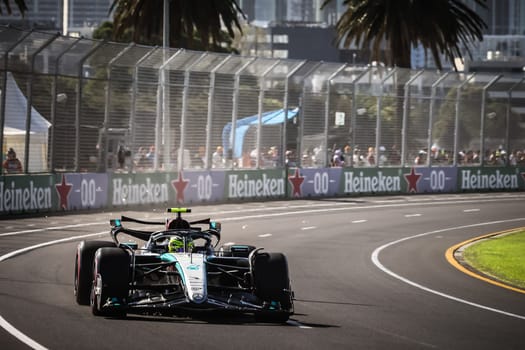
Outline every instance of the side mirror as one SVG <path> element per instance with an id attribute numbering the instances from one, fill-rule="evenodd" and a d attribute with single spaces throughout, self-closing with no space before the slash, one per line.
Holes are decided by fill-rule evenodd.
<path id="1" fill-rule="evenodd" d="M 221 230 L 221 224 L 220 222 L 210 221 L 210 229 L 212 229 L 218 232 L 222 231 Z"/>
<path id="2" fill-rule="evenodd" d="M 122 225 L 121 220 L 119 219 L 111 219 L 110 221 L 110 225 L 113 227 L 121 227 Z"/>

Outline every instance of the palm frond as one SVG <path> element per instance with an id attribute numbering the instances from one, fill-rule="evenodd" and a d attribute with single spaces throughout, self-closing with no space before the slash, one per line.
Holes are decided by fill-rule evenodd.
<path id="1" fill-rule="evenodd" d="M 342 3 L 348 7 L 336 24 L 337 43 L 349 48 L 353 44 L 365 49 L 372 48 L 372 59 L 378 59 L 382 50 L 386 51 L 388 63 L 401 67 L 410 68 L 410 49 L 420 44 L 431 52 L 438 68 L 442 68 L 441 58 L 443 54 L 454 66 L 454 57 L 462 57 L 461 51 L 464 46 L 470 56 L 469 45 L 474 42 L 483 40 L 483 31 L 487 26 L 480 16 L 461 0 L 346 0 Z M 476 4 L 486 8 L 486 0 L 475 0 Z M 324 0 L 323 7 L 333 0 Z"/>
<path id="2" fill-rule="evenodd" d="M 11 0 L 2 0 L 0 3 L 4 5 L 5 9 L 5 12 L 2 8 L 2 6 L 0 6 L 0 15 L 4 15 L 5 14 L 10 15 L 13 13 L 11 5 Z M 18 8 L 19 11 L 22 16 L 23 17 L 28 9 L 24 0 L 13 0 L 13 1 Z"/>

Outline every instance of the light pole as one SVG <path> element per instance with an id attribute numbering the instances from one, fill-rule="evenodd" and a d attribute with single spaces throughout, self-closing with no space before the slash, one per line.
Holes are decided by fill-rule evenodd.
<path id="1" fill-rule="evenodd" d="M 62 28 L 63 28 L 62 33 L 65 37 L 66 36 L 68 35 L 69 27 L 69 21 L 68 23 L 69 15 L 69 0 L 63 0 L 63 9 Z"/>
<path id="2" fill-rule="evenodd" d="M 169 48 L 170 44 L 170 33 L 169 29 L 170 25 L 169 17 L 170 7 L 169 0 L 163 0 L 163 49 L 165 49 Z"/>

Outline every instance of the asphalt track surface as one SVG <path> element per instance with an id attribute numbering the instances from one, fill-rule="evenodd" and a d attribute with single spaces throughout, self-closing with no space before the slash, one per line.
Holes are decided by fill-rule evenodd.
<path id="1" fill-rule="evenodd" d="M 199 349 L 203 348 L 250 349 L 525 349 L 525 294 L 501 288 L 464 274 L 447 262 L 445 252 L 449 247 L 476 236 L 525 225 L 525 193 L 492 193 L 487 194 L 386 197 L 372 197 L 235 204 L 194 207 L 189 219 L 210 217 L 223 223 L 223 242 L 247 243 L 287 254 L 295 297 L 295 313 L 287 324 L 262 324 L 245 317 L 231 318 L 222 317 L 182 318 L 130 316 L 126 319 L 112 319 L 93 316 L 88 307 L 76 305 L 73 294 L 73 275 L 75 248 L 81 236 L 110 238 L 108 220 L 124 214 L 140 218 L 162 218 L 166 216 L 162 209 L 119 212 L 112 212 L 4 220 L 0 222 L 0 349 Z M 23 253 L 18 250 L 42 245 Z"/>

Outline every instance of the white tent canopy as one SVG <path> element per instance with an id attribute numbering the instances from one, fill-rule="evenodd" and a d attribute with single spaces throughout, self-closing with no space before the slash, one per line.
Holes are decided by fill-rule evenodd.
<path id="1" fill-rule="evenodd" d="M 4 137 L 3 154 L 5 155 L 6 150 L 11 147 L 15 150 L 19 159 L 24 163 L 25 155 L 25 143 L 27 112 L 27 100 L 17 84 L 11 72 L 7 72 L 6 95 L 4 130 Z M 34 107 L 31 107 L 30 140 L 30 145 L 29 166 L 31 172 L 38 172 L 47 171 L 48 130 L 51 125 Z"/>

